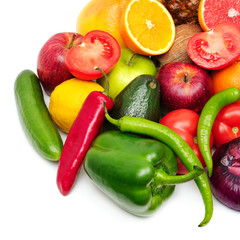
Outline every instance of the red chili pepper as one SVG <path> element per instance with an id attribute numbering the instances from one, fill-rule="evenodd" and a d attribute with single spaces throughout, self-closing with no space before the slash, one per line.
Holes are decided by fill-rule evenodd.
<path id="1" fill-rule="evenodd" d="M 75 120 L 69 132 L 65 142 L 63 148 L 59 162 L 58 170 L 57 175 L 57 184 L 60 191 L 63 195 L 67 195 L 70 191 L 76 179 L 79 170 L 81 166 L 85 156 L 92 142 L 97 136 L 105 118 L 104 107 L 103 101 L 106 101 L 106 106 L 109 112 L 111 110 L 114 104 L 111 98 L 108 97 L 108 85 L 104 92 L 100 92 L 94 91 L 90 93 L 86 99 Z M 96 69 L 101 71 L 100 69 L 96 68 Z M 107 78 L 105 74 L 102 72 L 105 76 Z"/>

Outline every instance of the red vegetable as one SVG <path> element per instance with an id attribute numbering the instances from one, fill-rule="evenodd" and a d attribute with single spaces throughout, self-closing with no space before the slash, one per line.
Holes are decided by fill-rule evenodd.
<path id="1" fill-rule="evenodd" d="M 59 162 L 58 170 L 57 175 L 57 184 L 60 191 L 63 195 L 67 195 L 70 191 L 76 179 L 79 170 L 81 166 L 85 156 L 92 142 L 97 136 L 105 118 L 104 107 L 103 103 L 105 100 L 108 111 L 112 110 L 113 104 L 112 99 L 108 97 L 108 86 L 104 93 L 100 92 L 94 91 L 89 94 L 79 112 L 77 117 L 74 122 L 69 132 L 65 142 Z M 105 76 L 107 78 L 105 74 L 102 72 Z"/>
<path id="2" fill-rule="evenodd" d="M 222 203 L 232 209 L 240 211 L 240 138 L 236 138 L 224 144 L 217 148 L 213 155 L 213 173 L 210 179 L 210 184 L 212 192 L 217 199 Z"/>
<path id="3" fill-rule="evenodd" d="M 240 102 L 236 102 L 234 103 L 229 105 L 223 108 L 218 114 L 214 122 L 212 129 L 213 136 L 214 140 L 214 144 L 218 147 L 223 144 L 228 142 L 229 141 L 238 137 L 240 137 Z"/>
<path id="4" fill-rule="evenodd" d="M 160 124 L 162 124 L 168 127 L 174 131 L 185 140 L 188 144 L 193 150 L 199 159 L 204 168 L 206 165 L 200 152 L 197 141 L 197 128 L 199 117 L 199 116 L 195 111 L 187 109 L 178 109 L 173 111 L 172 111 L 167 114 L 160 120 Z M 178 174 L 186 174 L 188 171 L 179 159 L 180 158 L 177 158 L 178 164 Z M 210 146 L 212 149 L 213 143 L 213 139 L 211 134 L 210 142 Z"/>
<path id="5" fill-rule="evenodd" d="M 113 36 L 106 32 L 99 30 L 94 30 L 87 33 L 80 44 L 73 47 L 69 50 L 65 57 L 65 64 L 69 72 L 76 77 L 82 80 L 93 80 L 102 77 L 101 72 L 97 72 L 94 68 L 97 66 L 102 69 L 106 74 L 113 68 L 120 58 L 121 52 L 120 46 L 117 41 Z"/>
<path id="6" fill-rule="evenodd" d="M 225 67 L 229 65 L 233 62 L 239 57 L 240 53 L 240 27 L 238 24 L 231 22 L 223 22 L 214 27 L 212 30 L 205 32 L 198 33 L 191 37 L 188 43 L 187 47 L 187 51 L 189 56 L 192 60 L 195 63 L 199 66 L 206 69 L 220 69 Z"/>

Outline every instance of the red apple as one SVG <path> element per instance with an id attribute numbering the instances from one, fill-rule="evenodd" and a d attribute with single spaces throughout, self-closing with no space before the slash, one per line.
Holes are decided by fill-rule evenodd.
<path id="1" fill-rule="evenodd" d="M 157 78 L 159 82 L 160 86 L 161 94 L 161 103 L 166 111 L 171 111 L 177 109 L 183 108 L 192 110 L 196 112 L 201 111 L 203 107 L 208 100 L 213 94 L 213 82 L 210 76 L 207 71 L 195 65 L 181 62 L 173 62 L 167 64 L 160 68 L 157 74 Z"/>
<path id="2" fill-rule="evenodd" d="M 43 87 L 46 92 L 49 96 L 55 87 L 64 81 L 69 79 L 73 77 L 71 73 L 67 69 L 64 62 L 65 56 L 69 50 L 69 49 L 78 44 L 82 43 L 83 36 L 79 34 L 70 32 L 65 32 L 61 33 L 58 33 L 54 35 L 44 44 L 39 53 L 37 63 L 37 70 L 38 76 Z"/>

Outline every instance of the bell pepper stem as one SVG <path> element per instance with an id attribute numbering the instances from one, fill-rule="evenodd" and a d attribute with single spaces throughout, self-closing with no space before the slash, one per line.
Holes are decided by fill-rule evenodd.
<path id="1" fill-rule="evenodd" d="M 157 189 L 159 186 L 164 185 L 173 185 L 182 183 L 187 182 L 193 180 L 201 175 L 204 171 L 204 169 L 200 167 L 195 165 L 193 168 L 193 170 L 183 175 L 177 175 L 171 176 L 173 175 L 168 175 L 166 172 L 159 168 L 160 169 L 156 169 L 155 175 L 152 184 L 153 189 Z"/>

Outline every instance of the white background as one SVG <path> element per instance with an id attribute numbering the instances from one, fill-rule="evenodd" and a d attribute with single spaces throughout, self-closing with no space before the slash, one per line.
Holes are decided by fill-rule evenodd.
<path id="1" fill-rule="evenodd" d="M 64 197 L 59 193 L 56 182 L 57 163 L 53 163 L 40 157 L 31 146 L 25 136 L 19 122 L 15 105 L 13 86 L 17 75 L 24 69 L 30 69 L 36 72 L 36 64 L 38 52 L 47 39 L 57 32 L 75 31 L 77 17 L 82 8 L 87 4 L 88 0 L 70 0 L 66 1 L 56 0 L 41 1 L 23 0 L 2 1 L 0 8 L 0 24 L 1 28 L 0 45 L 1 92 L 0 96 L 1 112 L 0 118 L 1 134 L 0 181 L 0 240 L 11 240 L 22 239 L 27 240 L 100 239 L 161 239 L 165 238 L 172 239 L 201 239 L 238 237 L 240 213 L 227 208 L 214 199 L 214 214 L 210 223 L 202 228 L 197 227 L 204 215 L 204 206 L 198 190 L 193 182 L 178 186 L 170 199 L 164 203 L 155 215 L 149 218 L 141 218 L 130 215 L 119 208 L 97 189 L 87 176 L 82 168 L 76 184 L 69 196 Z M 48 105 L 48 97 L 45 101 Z"/>

